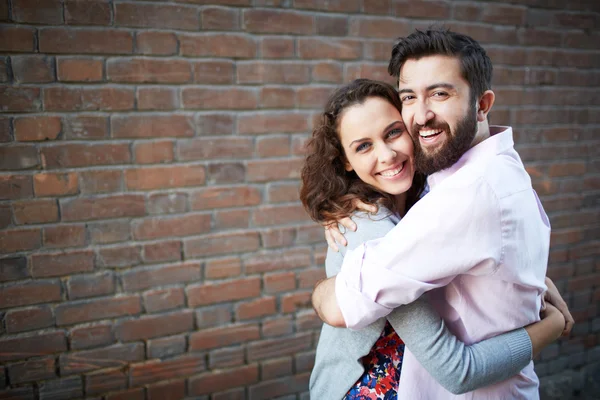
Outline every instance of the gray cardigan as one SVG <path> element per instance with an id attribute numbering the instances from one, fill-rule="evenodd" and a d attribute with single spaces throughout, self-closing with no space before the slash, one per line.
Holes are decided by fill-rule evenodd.
<path id="1" fill-rule="evenodd" d="M 444 322 L 423 297 L 415 302 L 395 309 L 387 318 L 397 333 L 424 368 L 445 388 L 455 394 L 463 393 L 504 380 L 516 374 L 531 362 L 532 346 L 527 332 L 522 328 L 468 346 L 458 340 L 446 327 Z M 310 397 L 314 400 L 342 399 L 354 383 L 360 378 L 364 371 L 361 360 L 370 350 L 379 337 L 385 325 L 383 318 L 359 331 L 323 325 L 317 347 L 315 363 L 310 378 Z M 344 233 L 350 250 L 367 241 L 384 236 L 399 221 L 386 209 L 381 207 L 377 215 L 358 213 L 352 216 L 358 227 L 355 233 L 350 231 Z M 346 248 L 342 247 L 339 254 L 328 249 L 326 260 L 326 272 L 328 277 L 336 275 L 341 268 Z"/>

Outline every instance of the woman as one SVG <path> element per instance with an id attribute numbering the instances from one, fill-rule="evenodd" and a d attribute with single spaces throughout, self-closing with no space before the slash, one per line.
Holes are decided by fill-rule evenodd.
<path id="1" fill-rule="evenodd" d="M 301 200 L 312 218 L 320 223 L 351 216 L 358 226 L 357 232 L 346 232 L 350 250 L 365 241 L 383 237 L 422 195 L 425 179 L 413 169 L 413 143 L 403 124 L 400 114 L 401 107 L 395 88 L 384 83 L 359 79 L 337 90 L 328 101 L 319 126 L 314 130 L 302 176 Z M 318 345 L 315 363 L 310 382 L 311 399 L 395 399 L 400 375 L 404 342 L 420 362 L 445 388 L 455 393 L 462 393 L 503 380 L 519 372 L 542 347 L 560 336 L 565 322 L 562 314 L 550 305 L 545 319 L 535 324 L 468 346 L 458 341 L 446 328 L 443 322 L 424 299 L 399 308 L 388 316 L 359 331 L 323 326 Z M 336 275 L 341 267 L 344 253 L 336 253 L 329 249 L 326 260 L 327 276 Z M 356 200 L 379 207 L 375 215 L 355 211 Z"/>

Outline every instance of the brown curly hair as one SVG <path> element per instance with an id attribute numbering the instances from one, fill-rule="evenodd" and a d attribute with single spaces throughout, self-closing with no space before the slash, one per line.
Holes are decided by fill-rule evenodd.
<path id="1" fill-rule="evenodd" d="M 401 105 L 396 88 L 386 83 L 365 79 L 357 79 L 336 90 L 330 97 L 317 127 L 313 130 L 312 137 L 308 143 L 308 149 L 304 165 L 301 172 L 302 186 L 300 190 L 300 199 L 311 218 L 318 222 L 330 222 L 349 216 L 355 211 L 354 200 L 360 200 L 365 203 L 383 205 L 393 212 L 398 213 L 397 204 L 393 195 L 382 192 L 360 180 L 354 171 L 345 171 L 346 157 L 340 141 L 338 130 L 342 114 L 348 108 L 357 104 L 362 104 L 369 98 L 377 97 L 386 100 L 400 111 Z M 407 194 L 406 211 L 417 201 L 423 190 L 425 182 L 425 176 L 415 171 L 412 185 Z"/>

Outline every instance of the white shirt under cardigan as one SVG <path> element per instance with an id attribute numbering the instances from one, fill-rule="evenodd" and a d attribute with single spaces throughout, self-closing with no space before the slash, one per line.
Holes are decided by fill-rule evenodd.
<path id="1" fill-rule="evenodd" d="M 441 385 L 453 393 L 462 393 L 501 381 L 515 375 L 531 361 L 532 346 L 528 335 L 523 328 L 500 335 L 467 347 L 450 333 L 439 316 L 423 296 L 415 302 L 398 308 L 387 317 L 393 327 L 419 361 Z M 371 349 L 382 332 L 385 322 L 383 318 L 358 331 L 323 325 L 317 347 L 315 363 L 310 378 L 310 399 L 340 400 L 365 372 L 361 360 Z M 339 254 L 328 248 L 325 264 L 328 277 L 336 275 L 340 270 L 345 252 L 355 248 L 366 241 L 382 237 L 396 225 L 399 219 L 381 206 L 376 215 L 359 212 L 352 217 L 358 227 L 357 232 L 346 231 L 347 247 L 340 246 Z"/>
<path id="2" fill-rule="evenodd" d="M 368 242 L 347 254 L 336 282 L 336 296 L 348 328 L 359 329 L 388 314 L 396 307 L 413 302 L 425 292 L 430 291 L 430 300 L 455 335 L 467 345 L 539 320 L 549 247 L 550 228 L 548 219 L 531 185 L 531 181 L 514 147 L 511 127 L 491 127 L 491 137 L 466 152 L 455 165 L 428 177 L 429 191 L 383 239 Z M 517 375 L 500 383 L 457 396 L 451 395 L 428 374 L 408 350 L 405 354 L 398 396 L 403 399 L 537 399 L 539 383 L 532 362 Z"/>

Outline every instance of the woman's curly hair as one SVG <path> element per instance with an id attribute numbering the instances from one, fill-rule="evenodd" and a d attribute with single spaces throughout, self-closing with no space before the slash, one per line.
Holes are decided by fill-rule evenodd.
<path id="1" fill-rule="evenodd" d="M 392 86 L 382 82 L 365 79 L 357 79 L 352 82 L 336 90 L 330 97 L 321 116 L 318 126 L 314 129 L 310 140 L 304 165 L 301 172 L 302 186 L 300 190 L 300 199 L 311 218 L 318 222 L 334 221 L 351 215 L 356 209 L 354 201 L 359 200 L 365 203 L 383 205 L 393 212 L 398 213 L 396 202 L 393 195 L 382 192 L 360 180 L 354 171 L 345 171 L 346 158 L 341 143 L 338 130 L 342 115 L 347 108 L 357 104 L 362 104 L 369 98 L 377 97 L 386 100 L 400 111 L 401 105 L 396 89 Z M 413 179 L 413 183 L 407 194 L 406 210 L 416 202 L 424 188 L 425 176 L 417 172 Z"/>

